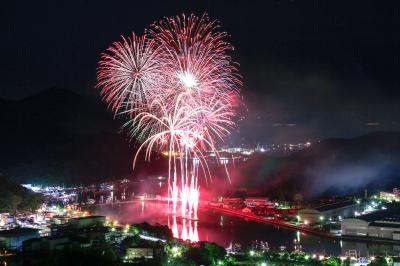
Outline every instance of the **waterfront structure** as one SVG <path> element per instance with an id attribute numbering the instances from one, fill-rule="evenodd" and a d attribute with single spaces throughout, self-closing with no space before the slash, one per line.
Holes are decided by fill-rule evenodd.
<path id="1" fill-rule="evenodd" d="M 245 198 L 244 202 L 246 206 L 246 207 L 251 208 L 251 207 L 264 206 L 268 204 L 269 202 L 269 198 L 265 197 L 249 197 Z"/>
<path id="2" fill-rule="evenodd" d="M 298 211 L 298 216 L 297 214 L 298 220 L 299 222 L 303 222 L 305 224 L 314 224 L 320 222 L 320 217 L 322 217 L 322 213 L 319 211 L 315 209 L 305 208 L 307 209 L 302 209 Z"/>
<path id="3" fill-rule="evenodd" d="M 343 236 L 357 236 L 366 237 L 387 239 L 394 240 L 400 240 L 400 221 L 391 221 L 383 220 L 369 221 L 366 219 L 354 218 L 349 219 L 344 219 L 341 223 L 341 231 Z"/>
<path id="4" fill-rule="evenodd" d="M 298 220 L 303 222 L 306 224 L 315 224 L 327 219 L 332 220 L 349 217 L 353 216 L 355 211 L 358 211 L 360 208 L 359 204 L 358 204 L 352 200 L 347 200 L 324 205 L 314 208 L 310 208 L 302 209 L 298 211 Z"/>
<path id="5" fill-rule="evenodd" d="M 361 236 L 367 236 L 368 234 L 368 228 L 369 222 L 361 219 L 355 218 L 349 218 L 341 221 L 341 231 L 342 235 Z"/>
<path id="6" fill-rule="evenodd" d="M 368 227 L 368 236 L 372 237 L 389 239 L 398 240 L 400 241 L 400 221 L 388 221 L 382 220 L 384 221 L 375 221 L 370 223 Z"/>
<path id="7" fill-rule="evenodd" d="M 341 231 L 343 236 L 357 236 L 375 238 L 393 240 L 400 241 L 400 218 L 398 215 L 398 207 L 397 209 L 387 210 L 383 210 L 378 212 L 372 213 L 355 218 L 345 219 L 341 222 Z"/>
<path id="8" fill-rule="evenodd" d="M 236 197 L 225 197 L 223 198 L 222 199 L 222 207 L 229 207 L 240 208 L 244 206 L 244 200 L 242 198 Z"/>

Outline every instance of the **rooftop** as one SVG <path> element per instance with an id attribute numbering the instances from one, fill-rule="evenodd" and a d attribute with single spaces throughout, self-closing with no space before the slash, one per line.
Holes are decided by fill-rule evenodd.
<path id="1" fill-rule="evenodd" d="M 400 205 L 398 204 L 390 204 L 386 210 L 382 210 L 374 212 L 364 215 L 358 216 L 357 219 L 363 220 L 369 222 L 377 221 L 396 222 L 400 222 Z"/>
<path id="2" fill-rule="evenodd" d="M 103 216 L 86 216 L 82 217 L 72 218 L 69 220 L 78 220 L 91 219 L 95 219 L 99 218 L 100 220 L 100 218 L 104 219 L 103 218 L 105 219 L 107 217 Z"/>
<path id="3" fill-rule="evenodd" d="M 399 228 L 400 231 L 400 222 L 394 223 L 395 222 L 379 221 L 374 221 L 376 222 L 372 222 L 368 225 L 371 226 L 381 227 L 392 228 Z"/>
<path id="4" fill-rule="evenodd" d="M 347 201 L 342 201 L 333 203 L 320 206 L 316 208 L 315 209 L 321 212 L 337 209 L 338 209 L 354 205 L 356 205 L 356 203 L 352 200 L 345 200 Z"/>

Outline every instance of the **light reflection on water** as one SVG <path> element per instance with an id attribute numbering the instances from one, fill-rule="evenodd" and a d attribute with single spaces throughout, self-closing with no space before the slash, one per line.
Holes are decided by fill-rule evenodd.
<path id="1" fill-rule="evenodd" d="M 247 220 L 218 213 L 214 211 L 199 209 L 199 221 L 188 220 L 168 213 L 166 204 L 145 202 L 141 203 L 141 202 L 98 207 L 97 214 L 105 215 L 122 223 L 136 223 L 147 222 L 151 224 L 159 223 L 170 227 L 174 236 L 183 239 L 193 241 L 209 241 L 227 247 L 232 243 L 239 243 L 243 246 L 250 246 L 253 241 L 258 240 L 267 241 L 270 247 L 276 249 L 284 245 L 289 250 L 293 250 L 295 245 L 301 246 L 303 250 L 311 253 L 329 255 L 343 255 L 350 250 L 355 250 L 363 256 L 382 255 L 398 255 L 400 252 L 400 245 L 380 245 L 368 243 L 342 241 L 309 235 L 301 232 L 286 229 L 271 225 L 262 224 Z"/>
<path id="2" fill-rule="evenodd" d="M 31 232 L 27 233 L 19 234 L 7 236 L 0 236 L 0 247 L 2 248 L 11 249 L 15 249 L 19 250 L 23 247 L 22 246 L 23 241 L 33 238 L 36 238 L 40 236 L 38 232 Z"/>
<path id="3" fill-rule="evenodd" d="M 186 240 L 193 242 L 198 242 L 199 240 L 197 225 L 198 221 L 195 221 L 186 219 L 182 219 L 182 222 L 180 228 L 181 229 L 179 232 L 178 226 L 177 219 L 176 215 L 170 216 L 169 214 L 168 219 L 168 225 L 171 229 L 174 237 L 177 238 L 187 241 Z M 171 218 L 173 221 L 171 227 L 170 220 Z"/>

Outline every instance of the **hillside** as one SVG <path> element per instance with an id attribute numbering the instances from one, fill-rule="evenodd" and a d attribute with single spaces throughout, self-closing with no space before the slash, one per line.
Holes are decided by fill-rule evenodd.
<path id="1" fill-rule="evenodd" d="M 0 175 L 0 212 L 4 212 L 15 213 L 16 211 L 21 212 L 26 211 L 35 210 L 40 207 L 40 205 L 43 201 L 42 195 L 33 192 L 19 185 L 9 182 L 5 177 Z"/>
<path id="2" fill-rule="evenodd" d="M 125 178 L 140 178 L 152 175 L 164 175 L 167 163 L 154 157 L 151 163 L 139 163 L 133 173 L 132 168 L 132 161 L 135 150 L 135 143 L 128 140 L 126 132 L 122 132 L 120 126 L 122 122 L 114 119 L 100 99 L 84 97 L 67 90 L 54 88 L 18 101 L 0 100 L 0 122 L 2 126 L 0 133 L 0 172 L 16 183 L 88 184 L 107 180 Z M 381 188 L 389 189 L 395 186 L 400 186 L 400 132 L 377 132 L 355 138 L 343 139 L 330 139 L 315 143 L 310 148 L 282 158 L 257 155 L 250 158 L 247 162 L 228 167 L 232 183 L 228 182 L 224 167 L 216 167 L 213 171 L 213 183 L 207 185 L 201 177 L 201 186 L 205 193 L 212 191 L 214 195 L 231 194 L 240 189 L 254 195 L 268 195 L 279 198 L 293 199 L 294 194 L 299 193 L 308 198 L 323 194 L 329 195 L 362 192 L 366 187 L 371 192 Z"/>
<path id="3" fill-rule="evenodd" d="M 309 149 L 298 152 L 287 157 L 277 158 L 259 155 L 255 156 L 248 161 L 230 169 L 230 173 L 233 183 L 229 188 L 230 192 L 240 188 L 250 194 L 266 194 L 276 198 L 284 198 L 292 201 L 295 193 L 300 193 L 306 198 L 311 198 L 318 195 L 341 195 L 349 193 L 363 193 L 366 188 L 371 193 L 381 189 L 389 189 L 400 185 L 400 133 L 394 132 L 378 132 L 350 139 L 331 139 L 316 143 Z M 220 172 L 219 176 L 224 175 Z"/>
<path id="4" fill-rule="evenodd" d="M 52 88 L 41 93 L 18 101 L 0 101 L 0 122 L 2 126 L 0 133 L 0 144 L 1 150 L 0 171 L 16 182 L 67 183 L 88 183 L 113 178 L 119 178 L 132 173 L 131 167 L 132 149 L 126 139 L 126 133 L 120 133 L 119 121 L 114 121 L 112 116 L 101 102 L 81 96 L 67 90 Z"/>

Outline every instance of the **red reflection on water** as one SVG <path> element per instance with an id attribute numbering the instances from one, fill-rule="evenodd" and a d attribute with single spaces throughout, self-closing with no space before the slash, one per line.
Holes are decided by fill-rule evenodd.
<path id="1" fill-rule="evenodd" d="M 182 224 L 182 230 L 181 239 L 183 240 L 187 240 L 191 242 L 198 242 L 199 240 L 199 238 L 197 228 L 197 221 L 194 221 L 190 220 L 186 221 L 186 219 L 183 219 Z"/>
<path id="2" fill-rule="evenodd" d="M 173 216 L 173 218 L 172 229 L 170 224 L 168 221 L 168 225 L 171 229 L 173 234 L 173 237 L 183 239 L 181 240 L 193 242 L 197 242 L 199 241 L 199 237 L 197 227 L 197 221 L 182 219 L 181 229 L 181 233 L 179 235 L 177 220 L 176 216 Z"/>
<path id="3" fill-rule="evenodd" d="M 177 228 L 176 216 L 173 216 L 173 225 L 172 229 L 173 237 L 175 238 L 179 238 L 178 227 Z M 171 226 L 169 225 L 168 225 L 169 227 Z"/>
<path id="4" fill-rule="evenodd" d="M 199 237 L 197 229 L 197 221 L 195 221 L 194 224 L 194 241 L 198 242 L 199 241 Z"/>
<path id="5" fill-rule="evenodd" d="M 185 240 L 186 241 L 197 242 L 201 240 L 207 240 L 207 235 L 209 234 L 209 230 L 212 230 L 211 236 L 216 236 L 218 235 L 216 230 L 202 227 L 197 220 L 193 220 L 177 216 L 170 213 L 166 207 L 166 204 L 162 203 L 154 203 L 143 201 L 138 203 L 105 206 L 98 209 L 96 213 L 107 216 L 112 220 L 117 220 L 121 223 L 129 224 L 147 222 L 151 224 L 160 224 L 167 225 L 172 231 L 173 237 Z"/>

